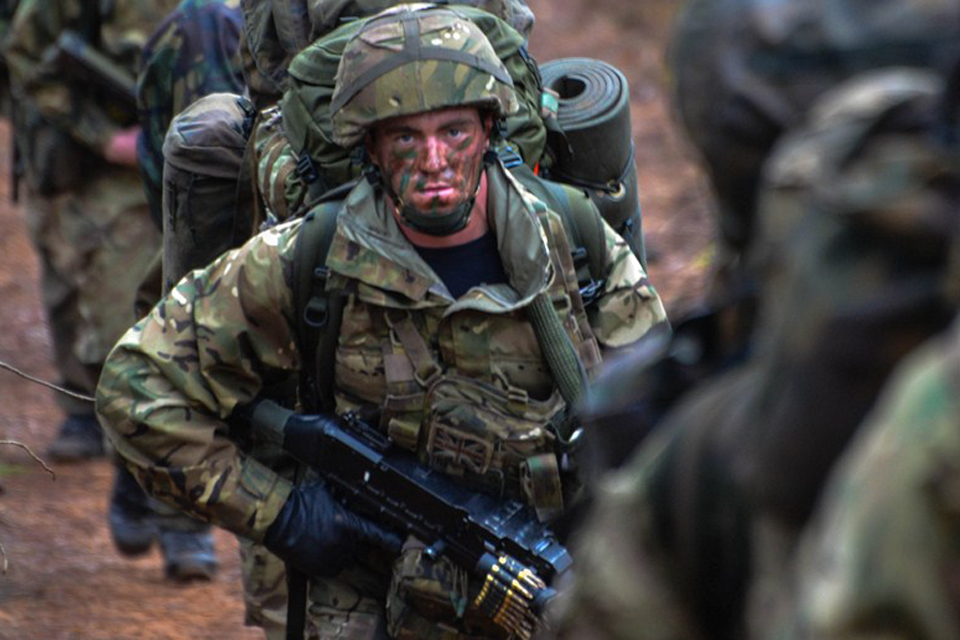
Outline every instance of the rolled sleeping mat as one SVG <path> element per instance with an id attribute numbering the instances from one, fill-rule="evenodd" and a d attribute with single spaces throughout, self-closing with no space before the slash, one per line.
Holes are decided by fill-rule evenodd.
<path id="1" fill-rule="evenodd" d="M 589 58 L 563 58 L 543 63 L 540 68 L 544 88 L 554 91 L 558 96 L 557 122 L 559 131 L 548 129 L 547 147 L 552 160 L 548 178 L 585 188 L 606 221 L 622 235 L 645 268 L 646 262 L 630 114 L 628 81 L 617 68 L 603 61 Z"/>

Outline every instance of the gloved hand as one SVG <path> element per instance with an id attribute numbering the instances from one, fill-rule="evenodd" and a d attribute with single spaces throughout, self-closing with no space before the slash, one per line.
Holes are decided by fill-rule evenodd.
<path id="1" fill-rule="evenodd" d="M 372 544 L 394 553 L 399 553 L 403 542 L 400 536 L 340 505 L 331 495 L 322 481 L 295 487 L 275 521 L 271 524 L 264 539 L 265 548 L 306 574 L 319 577 L 331 577 L 339 573 L 352 559 L 354 553 L 361 544 Z"/>

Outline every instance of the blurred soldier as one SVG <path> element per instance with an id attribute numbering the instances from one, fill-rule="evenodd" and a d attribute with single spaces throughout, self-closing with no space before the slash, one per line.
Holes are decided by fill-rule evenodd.
<path id="1" fill-rule="evenodd" d="M 239 45 L 242 27 L 242 18 L 238 0 L 183 0 L 152 35 L 143 52 L 143 69 L 138 79 L 138 107 L 142 133 L 138 141 L 137 154 L 152 214 L 158 226 L 162 226 L 161 213 L 163 156 L 162 149 L 164 138 L 172 118 L 204 95 L 223 92 L 241 94 L 245 91 Z"/>
<path id="2" fill-rule="evenodd" d="M 581 304 L 559 217 L 542 206 L 497 159 L 487 154 L 494 123 L 519 108 L 512 80 L 481 30 L 452 10 L 412 6 L 398 9 L 365 23 L 343 52 L 334 97 L 333 137 L 341 147 L 366 149 L 369 178 L 357 183 L 342 202 L 326 264 L 328 287 L 346 294 L 335 357 L 333 412 L 353 411 L 380 427 L 398 446 L 418 451 L 424 460 L 480 489 L 487 482 L 507 482 L 501 489 L 546 510 L 557 508 L 552 495 L 524 492 L 517 474 L 520 461 L 497 433 L 525 434 L 522 457 L 555 451 L 545 425 L 568 405 L 544 356 L 546 349 L 562 349 L 585 369 L 593 369 L 601 352 L 627 346 L 665 319 L 662 304 L 626 243 L 605 225 L 605 287 L 588 317 Z M 295 484 L 236 443 L 243 433 L 226 419 L 272 384 L 310 363 L 302 363 L 293 288 L 295 249 L 314 217 L 269 229 L 201 271 L 192 272 L 118 345 L 100 385 L 99 410 L 120 453 L 151 493 L 259 543 L 312 578 L 307 635 L 373 638 L 386 627 L 393 638 L 501 637 L 502 633 L 478 611 L 456 605 L 479 585 L 442 556 L 434 562 L 411 540 L 399 558 L 395 537 L 333 503 L 321 483 Z M 443 447 L 460 439 L 456 425 L 429 410 L 456 397 L 481 451 L 496 445 L 501 452 L 487 469 Z M 558 343 L 540 346 L 526 311 L 533 305 L 544 309 L 544 322 L 561 321 Z M 385 67 L 383 53 L 397 49 L 415 53 Z M 562 321 L 552 311 L 554 303 L 569 311 Z"/>
<path id="3" fill-rule="evenodd" d="M 5 61 L 0 61 L 0 117 L 9 118 L 12 110 L 9 75 Z M 19 0 L 0 0 L 0 44 L 5 39 L 14 15 Z"/>
<path id="4" fill-rule="evenodd" d="M 720 299 L 743 290 L 744 257 L 756 239 L 757 221 L 756 206 L 763 164 L 780 135 L 803 122 L 810 106 L 824 90 L 864 70 L 893 65 L 911 65 L 948 73 L 960 50 L 957 34 L 958 8 L 956 0 L 935 0 L 916 3 L 891 0 L 863 3 L 835 0 L 813 3 L 796 0 L 734 0 L 726 2 L 688 0 L 678 17 L 669 60 L 675 79 L 675 104 L 683 126 L 703 160 L 717 199 L 719 239 L 715 268 L 717 279 L 715 295 Z"/>
<path id="5" fill-rule="evenodd" d="M 892 367 L 916 345 L 945 326 L 959 299 L 948 287 L 949 233 L 957 208 L 958 176 L 938 150 L 935 133 L 940 128 L 938 80 L 924 69 L 858 76 L 855 82 L 821 93 L 808 112 L 809 126 L 782 140 L 762 167 L 748 268 L 761 279 L 758 324 L 739 365 L 723 363 L 729 372 L 699 377 L 699 361 L 723 352 L 714 342 L 719 333 L 679 323 L 674 341 L 656 344 L 602 376 L 587 412 L 601 428 L 587 431 L 596 468 L 609 461 L 610 443 L 591 444 L 613 424 L 632 423 L 641 434 L 656 429 L 625 468 L 604 480 L 592 519 L 579 536 L 578 579 L 569 609 L 562 613 L 561 637 L 767 637 L 778 609 L 790 599 L 788 570 L 798 536 L 812 511 L 828 471 L 872 405 Z M 870 57 L 871 49 L 826 49 L 808 60 L 841 66 L 845 55 Z M 931 47 L 956 45 L 960 31 L 960 4 L 953 4 L 953 38 L 930 41 Z M 660 609 L 671 614 L 663 624 L 643 625 L 643 618 Z M 666 379 L 680 380 L 681 393 L 660 397 Z M 897 12 L 899 29 L 911 33 L 910 11 Z M 948 29 L 944 7 L 931 7 L 941 17 L 940 34 Z M 926 8 L 916 8 L 916 20 L 925 24 Z M 890 48 L 881 40 L 874 48 L 887 53 Z M 872 4 L 859 27 L 871 20 Z M 761 157 L 752 164 L 759 173 Z"/>
<path id="6" fill-rule="evenodd" d="M 135 142 L 138 130 L 132 93 L 109 85 L 104 75 L 77 64 L 65 55 L 68 30 L 86 58 L 104 57 L 119 71 L 106 77 L 134 79 L 148 34 L 175 4 L 173 0 L 153 1 L 121 0 L 107 4 L 74 0 L 23 0 L 19 5 L 6 42 L 6 58 L 16 94 L 16 135 L 25 173 L 27 225 L 41 258 L 43 299 L 54 345 L 54 359 L 64 387 L 88 395 L 93 394 L 104 358 L 119 336 L 135 321 L 134 296 L 160 241 L 149 217 L 136 164 Z M 55 460 L 75 460 L 104 455 L 102 435 L 91 404 L 63 396 L 57 397 L 67 415 L 48 453 Z"/>
<path id="7" fill-rule="evenodd" d="M 875 406 L 835 468 L 796 557 L 796 592 L 784 617 L 768 637 L 825 640 L 876 637 L 896 639 L 945 639 L 960 637 L 960 591 L 956 578 L 960 563 L 957 489 L 960 479 L 957 462 L 960 457 L 960 394 L 957 387 L 960 369 L 960 325 L 955 319 L 952 327 L 913 352 L 896 370 Z M 917 199 L 912 206 L 897 207 L 883 224 L 893 236 L 924 225 L 953 239 L 953 254 L 946 286 L 955 298 L 960 282 L 958 243 L 960 232 L 960 64 L 939 101 L 929 98 L 938 95 L 940 79 L 918 76 L 910 87 L 904 79 L 902 94 L 894 108 L 904 110 L 923 100 L 934 124 L 923 143 L 911 145 L 909 137 L 886 134 L 886 144 L 873 146 L 874 164 L 895 169 L 883 175 L 894 183 L 905 179 L 900 167 L 922 167 L 930 182 L 940 182 L 941 203 Z M 950 214 L 942 218 L 926 215 L 938 206 Z"/>
<path id="8" fill-rule="evenodd" d="M 137 154 L 146 194 L 154 220 L 160 226 L 162 152 L 160 147 L 172 117 L 201 96 L 214 91 L 243 91 L 239 52 L 241 21 L 238 1 L 216 0 L 183 0 L 152 34 L 143 51 L 143 62 L 137 85 L 137 99 L 141 131 L 138 139 Z M 148 552 L 155 538 L 159 540 L 166 576 L 177 580 L 208 579 L 216 572 L 217 563 L 209 526 L 148 498 L 132 476 L 118 462 L 109 511 L 110 530 L 117 548 L 126 555 L 135 556 Z M 147 294 L 141 288 L 141 302 L 144 314 L 161 293 Z M 159 275 L 152 271 L 149 280 Z"/>
<path id="9" fill-rule="evenodd" d="M 960 332 L 960 324 L 912 353 L 899 367 L 871 415 L 836 468 L 825 491 L 825 497 L 798 551 L 796 597 L 773 638 L 830 640 L 880 637 L 899 640 L 947 640 L 960 637 L 960 591 L 956 580 L 960 559 L 956 542 L 960 534 L 956 488 L 960 485 L 957 461 L 960 456 Z"/>

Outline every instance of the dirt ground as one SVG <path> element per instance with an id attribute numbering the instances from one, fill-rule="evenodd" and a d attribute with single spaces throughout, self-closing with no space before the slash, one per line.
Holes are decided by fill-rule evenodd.
<path id="1" fill-rule="evenodd" d="M 243 627 L 236 540 L 222 530 L 215 533 L 222 569 L 213 582 L 179 586 L 164 581 L 158 550 L 136 561 L 120 557 L 112 547 L 106 525 L 106 510 L 112 470 L 108 461 L 53 466 L 54 478 L 20 448 L 0 444 L 0 539 L 7 569 L 0 576 L 0 638 L 7 640 L 231 638 L 244 640 L 263 637 L 257 630 Z M 663 63 L 667 29 L 673 13 L 674 0 L 650 0 L 646 2 L 529 0 L 538 17 L 530 48 L 539 61 L 572 56 L 603 58 L 623 70 L 631 85 L 632 113 L 645 232 L 652 256 L 650 275 L 673 316 L 695 301 L 703 288 L 704 268 L 710 254 L 712 232 L 705 184 L 671 118 Z M 21 211 L 9 199 L 9 127 L 0 123 L 0 361 L 48 381 L 56 378 L 49 359 L 50 345 L 39 300 L 37 262 L 24 230 Z M 55 434 L 60 417 L 50 390 L 0 369 L 0 440 L 17 440 L 41 455 Z"/>

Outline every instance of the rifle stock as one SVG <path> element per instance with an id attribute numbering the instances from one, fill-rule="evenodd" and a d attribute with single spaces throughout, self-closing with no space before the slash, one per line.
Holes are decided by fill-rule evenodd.
<path id="1" fill-rule="evenodd" d="M 547 527 L 540 523 L 532 510 L 522 503 L 469 490 L 444 475 L 420 464 L 412 455 L 393 446 L 386 437 L 351 414 L 338 419 L 306 420 L 268 400 L 259 402 L 252 414 L 253 433 L 278 445 L 322 475 L 332 493 L 349 508 L 385 526 L 409 534 L 426 543 L 428 556 L 444 555 L 483 580 L 482 589 L 473 604 L 499 626 L 521 638 L 530 638 L 539 626 L 539 615 L 556 592 L 546 585 L 571 567 L 571 556 Z"/>
<path id="2" fill-rule="evenodd" d="M 137 111 L 136 88 L 136 78 L 93 47 L 79 34 L 70 30 L 65 30 L 59 36 L 56 45 L 51 51 L 52 63 L 76 82 L 86 83 L 91 86 L 106 92 L 123 106 L 133 116 Z"/>

